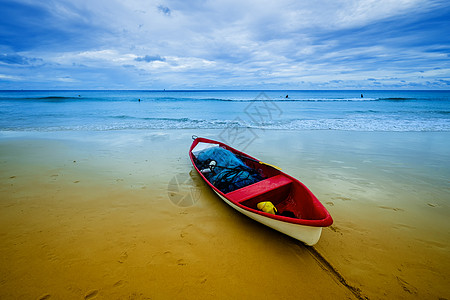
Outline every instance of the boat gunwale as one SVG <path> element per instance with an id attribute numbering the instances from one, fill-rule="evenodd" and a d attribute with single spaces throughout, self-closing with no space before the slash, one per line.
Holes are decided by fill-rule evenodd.
<path id="1" fill-rule="evenodd" d="M 320 210 L 325 214 L 325 217 L 320 219 L 308 219 L 292 218 L 279 215 L 275 215 L 257 210 L 244 205 L 240 202 L 229 199 L 226 194 L 222 192 L 209 182 L 197 167 L 194 161 L 194 155 L 192 152 L 196 145 L 201 142 L 212 144 L 216 144 L 226 149 L 245 157 L 258 161 L 257 159 L 251 156 L 225 144 L 221 142 L 205 138 L 197 137 L 192 144 L 189 150 L 189 155 L 192 163 L 197 172 L 203 179 L 215 192 L 220 194 L 225 199 L 229 202 L 249 212 L 287 223 L 317 227 L 325 227 L 329 226 L 334 222 L 328 211 L 312 192 L 301 182 L 297 179 L 281 171 L 276 172 L 288 178 L 293 181 L 293 184 L 298 184 L 312 197 L 312 203 L 311 205 Z"/>

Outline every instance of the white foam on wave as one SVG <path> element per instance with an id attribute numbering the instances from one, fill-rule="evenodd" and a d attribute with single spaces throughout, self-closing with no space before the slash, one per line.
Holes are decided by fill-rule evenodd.
<path id="1" fill-rule="evenodd" d="M 409 120 L 377 119 L 373 120 L 351 119 L 313 119 L 270 121 L 262 123 L 256 123 L 238 118 L 230 120 L 207 120 L 183 118 L 184 119 L 154 119 L 140 120 L 136 122 L 114 122 L 98 124 L 93 124 L 32 127 L 15 127 L 3 128 L 4 131 L 99 131 L 122 130 L 169 129 L 219 129 L 248 128 L 266 130 L 334 130 L 357 131 L 391 131 L 395 132 L 410 131 L 414 132 L 427 131 L 450 131 L 450 119 L 421 119 Z"/>

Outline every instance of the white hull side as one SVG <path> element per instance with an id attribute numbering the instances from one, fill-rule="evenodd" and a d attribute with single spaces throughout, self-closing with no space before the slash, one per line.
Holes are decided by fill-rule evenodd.
<path id="1" fill-rule="evenodd" d="M 294 238 L 306 244 L 307 245 L 312 246 L 316 244 L 320 238 L 322 230 L 322 227 L 318 227 L 308 226 L 290 223 L 285 222 L 262 216 L 258 214 L 245 210 L 231 202 L 215 191 L 224 201 L 226 203 L 238 211 L 247 216 L 265 225 L 285 234 Z"/>

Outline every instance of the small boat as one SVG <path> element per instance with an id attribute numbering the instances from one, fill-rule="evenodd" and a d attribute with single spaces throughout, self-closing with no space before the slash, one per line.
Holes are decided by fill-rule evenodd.
<path id="1" fill-rule="evenodd" d="M 194 140 L 190 148 L 189 155 L 194 167 L 203 179 L 224 202 L 245 215 L 261 223 L 311 246 L 318 242 L 323 228 L 329 226 L 333 223 L 332 217 L 326 209 L 306 186 L 296 179 L 284 173 L 277 167 L 260 161 L 223 143 L 209 139 L 193 136 Z M 232 162 L 223 167 L 224 162 L 224 156 Z"/>

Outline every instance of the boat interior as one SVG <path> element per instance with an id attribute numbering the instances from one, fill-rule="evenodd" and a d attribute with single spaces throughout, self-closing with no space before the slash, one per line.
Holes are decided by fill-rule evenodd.
<path id="1" fill-rule="evenodd" d="M 230 201 L 241 204 L 249 208 L 257 210 L 257 203 L 265 201 L 270 201 L 277 209 L 279 215 L 287 217 L 302 219 L 320 219 L 324 217 L 315 208 L 311 193 L 301 184 L 273 167 L 249 160 L 244 158 L 243 160 L 250 168 L 258 169 L 265 179 L 256 183 L 244 187 L 226 194 L 225 195 Z"/>
<path id="2" fill-rule="evenodd" d="M 257 169 L 264 179 L 260 181 L 225 194 L 226 198 L 233 202 L 258 211 L 257 204 L 266 201 L 270 201 L 276 208 L 279 215 L 286 217 L 301 219 L 316 220 L 324 218 L 323 213 L 315 207 L 312 193 L 302 184 L 298 181 L 283 173 L 270 165 L 262 164 L 258 161 L 244 156 L 240 156 L 243 162 L 252 169 Z"/>

